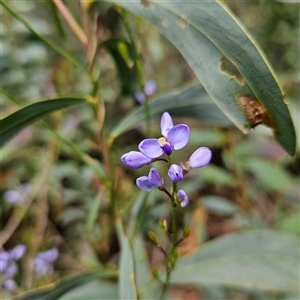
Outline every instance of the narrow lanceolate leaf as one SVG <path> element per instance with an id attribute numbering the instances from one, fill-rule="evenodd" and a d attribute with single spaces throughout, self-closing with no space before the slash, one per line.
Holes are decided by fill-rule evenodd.
<path id="1" fill-rule="evenodd" d="M 230 126 L 233 124 L 216 105 L 211 99 L 199 82 L 190 83 L 182 87 L 160 96 L 149 103 L 149 106 L 151 119 L 160 119 L 162 114 L 167 111 L 174 117 L 189 117 L 211 124 L 223 126 Z M 111 132 L 111 138 L 112 140 L 136 126 L 141 122 L 145 120 L 144 106 L 140 106 L 121 119 Z"/>
<path id="2" fill-rule="evenodd" d="M 97 271 L 79 274 L 74 276 L 69 276 L 53 284 L 30 291 L 29 291 L 14 298 L 16 300 L 54 300 L 59 299 L 65 294 L 77 288 L 82 285 L 86 284 L 96 279 L 111 279 L 116 278 L 117 274 L 116 270 L 101 270 Z M 71 299 L 70 297 L 65 299 Z"/>
<path id="3" fill-rule="evenodd" d="M 18 133 L 23 129 L 38 120 L 57 110 L 63 109 L 72 105 L 78 104 L 86 102 L 85 98 L 68 97 L 70 98 L 59 98 L 35 103 L 22 108 L 1 120 L 0 121 L 0 147 L 2 147 L 14 137 Z"/>
<path id="4" fill-rule="evenodd" d="M 231 14 L 227 10 L 224 5 L 214 0 L 200 1 L 189 1 L 179 0 L 167 1 L 163 0 L 151 1 L 130 1 L 114 0 L 115 3 L 140 16 L 154 25 L 175 45 L 190 65 L 208 93 L 229 118 L 245 133 L 250 129 L 260 124 L 266 125 L 272 128 L 276 139 L 291 156 L 295 154 L 295 132 L 287 106 L 283 101 L 283 97 L 279 87 L 272 73 L 257 47 Z"/>
<path id="5" fill-rule="evenodd" d="M 121 247 L 121 253 L 119 269 L 120 270 L 119 277 L 119 298 L 122 299 L 133 299 L 131 300 L 137 299 L 137 293 L 135 283 L 134 265 L 132 249 L 130 245 L 129 241 L 124 231 L 120 219 L 116 225 L 117 232 L 119 240 Z"/>
<path id="6" fill-rule="evenodd" d="M 241 288 L 247 288 L 285 292 L 297 292 L 299 288 L 299 240 L 296 236 L 273 231 L 256 231 L 227 235 L 205 244 L 197 251 L 190 256 L 179 260 L 171 277 L 171 281 L 176 284 L 189 284 L 204 285 L 211 284 L 216 285 L 233 286 Z"/>

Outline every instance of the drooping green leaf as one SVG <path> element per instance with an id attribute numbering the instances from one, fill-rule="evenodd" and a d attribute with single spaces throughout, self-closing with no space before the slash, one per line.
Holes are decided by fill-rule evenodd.
<path id="1" fill-rule="evenodd" d="M 119 38 L 114 38 L 101 42 L 97 47 L 102 47 L 110 53 L 114 60 L 118 71 L 122 89 L 122 93 L 125 95 L 132 95 L 136 91 L 138 84 L 137 72 L 134 66 L 134 56 L 132 47 L 130 43 L 123 39 Z"/>
<path id="2" fill-rule="evenodd" d="M 214 0 L 204 1 L 199 0 L 190 2 L 183 1 L 128 1 L 114 0 L 115 3 L 150 22 L 160 30 L 164 36 L 172 42 L 188 62 L 211 97 L 231 120 L 244 132 L 261 122 L 273 128 L 276 139 L 290 155 L 294 155 L 296 142 L 294 127 L 287 106 L 283 101 L 283 97 L 279 87 L 268 65 L 260 52 L 249 36 L 229 12 L 224 5 Z"/>
<path id="3" fill-rule="evenodd" d="M 137 299 L 137 293 L 135 283 L 134 263 L 132 250 L 127 237 L 124 232 L 121 222 L 117 220 L 116 228 L 121 247 L 121 253 L 119 269 L 120 270 L 119 281 L 119 298 L 122 299 L 133 299 L 131 300 Z"/>
<path id="4" fill-rule="evenodd" d="M 265 231 L 253 231 L 241 233 L 230 234 L 207 243 L 189 257 L 179 259 L 176 268 L 172 274 L 171 281 L 176 284 L 210 284 L 267 290 L 287 292 L 299 291 L 299 239 L 295 236 L 273 231 Z"/>
<path id="5" fill-rule="evenodd" d="M 73 275 L 65 278 L 58 282 L 54 284 L 49 285 L 44 288 L 40 288 L 27 292 L 22 295 L 16 297 L 15 300 L 54 300 L 58 299 L 62 296 L 68 292 L 92 281 L 99 278 L 104 279 L 109 279 L 116 278 L 117 274 L 116 270 L 99 270 L 101 271 L 96 271 L 73 276 Z"/>
<path id="6" fill-rule="evenodd" d="M 60 98 L 43 101 L 32 104 L 22 108 L 1 120 L 0 121 L 0 147 L 2 147 L 14 137 L 18 133 L 23 129 L 38 120 L 57 110 L 63 109 L 72 105 L 79 104 L 86 102 L 86 99 L 81 97 L 67 97 L 63 98 Z"/>
<path id="7" fill-rule="evenodd" d="M 215 124 L 223 126 L 229 126 L 233 124 L 231 122 L 214 103 L 199 83 L 193 82 L 195 83 L 190 83 L 180 88 L 158 97 L 149 103 L 149 106 L 151 119 L 159 119 L 164 112 L 167 111 L 174 117 L 188 117 L 200 120 L 211 124 Z M 144 107 L 141 106 L 132 111 L 122 119 L 118 123 L 112 130 L 111 135 L 112 140 L 136 126 L 140 123 L 145 120 L 145 116 Z"/>

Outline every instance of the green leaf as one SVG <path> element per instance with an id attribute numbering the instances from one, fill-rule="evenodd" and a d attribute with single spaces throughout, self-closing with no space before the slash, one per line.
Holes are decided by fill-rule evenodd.
<path id="1" fill-rule="evenodd" d="M 101 201 L 103 197 L 103 193 L 99 193 L 95 198 L 92 203 L 89 210 L 86 221 L 86 230 L 90 232 L 91 232 L 94 226 L 96 221 L 99 214 L 99 210 L 101 203 Z"/>
<path id="2" fill-rule="evenodd" d="M 134 265 L 133 256 L 132 250 L 127 237 L 125 234 L 120 219 L 116 224 L 116 228 L 121 247 L 121 254 L 119 266 L 120 273 L 119 278 L 119 298 L 122 299 L 133 299 L 131 300 L 137 299 L 137 293 L 135 283 Z"/>
<path id="3" fill-rule="evenodd" d="M 137 72 L 134 66 L 134 55 L 133 48 L 130 43 L 123 39 L 119 38 L 114 38 L 101 42 L 97 47 L 102 47 L 108 51 L 114 59 L 119 75 L 121 83 L 123 95 L 132 95 L 136 91 L 138 84 Z"/>
<path id="4" fill-rule="evenodd" d="M 229 126 L 233 124 L 230 121 L 211 100 L 211 99 L 200 84 L 193 82 L 195 83 L 190 83 L 180 88 L 158 97 L 149 103 L 150 115 L 151 119 L 160 119 L 163 112 L 167 111 L 174 117 L 188 117 L 200 120 L 211 124 L 215 124 L 223 126 Z M 146 119 L 145 118 L 144 106 L 140 106 L 131 112 L 122 119 L 119 122 L 113 129 L 110 136 L 112 140 L 113 140 L 120 135 L 133 128 Z"/>
<path id="5" fill-rule="evenodd" d="M 275 291 L 288 292 L 298 291 L 299 287 L 299 239 L 293 235 L 289 235 L 273 231 L 250 231 L 250 232 L 230 234 L 207 243 L 190 256 L 179 260 L 171 277 L 172 284 L 210 284 Z"/>
<path id="6" fill-rule="evenodd" d="M 15 112 L 1 120 L 0 121 L 0 147 L 2 147 L 7 143 L 18 133 L 23 129 L 38 120 L 57 110 L 63 109 L 72 105 L 79 104 L 86 102 L 86 98 L 72 97 L 66 97 L 64 98 L 60 98 L 39 102 L 29 105 Z"/>
<path id="7" fill-rule="evenodd" d="M 59 300 L 81 300 L 85 299 L 90 300 L 94 299 L 101 300 L 101 299 L 106 300 L 111 299 L 113 300 L 118 299 L 117 284 L 113 282 L 101 280 L 95 280 L 93 281 L 78 287 L 76 287 L 63 295 L 60 297 L 56 299 Z"/>
<path id="8" fill-rule="evenodd" d="M 226 170 L 211 164 L 200 170 L 199 169 L 197 173 L 199 174 L 200 178 L 209 183 L 217 185 L 222 185 L 235 187 L 235 181 L 231 174 Z"/>
<path id="9" fill-rule="evenodd" d="M 256 111 L 267 111 L 259 114 L 263 123 L 273 128 L 276 139 L 290 155 L 294 155 L 296 142 L 294 127 L 287 106 L 283 101 L 283 97 L 280 89 L 264 58 L 249 36 L 227 10 L 224 5 L 214 0 L 209 0 L 205 2 L 201 0 L 189 2 L 183 1 L 169 1 L 159 0 L 154 2 L 142 1 L 128 1 L 114 0 L 113 2 L 140 16 L 151 23 L 160 30 L 163 35 L 181 52 L 211 97 L 231 120 L 244 132 L 257 125 L 257 118 Z M 250 96 L 245 98 L 244 94 Z"/>
<path id="10" fill-rule="evenodd" d="M 279 165 L 274 162 L 263 160 L 265 159 L 252 158 L 251 160 L 245 161 L 245 165 L 246 169 L 252 172 L 256 176 L 257 180 L 257 184 L 262 188 L 268 191 L 287 191 L 292 185 L 292 179 L 290 175 Z"/>
<path id="11" fill-rule="evenodd" d="M 210 212 L 215 213 L 226 216 L 230 216 L 237 212 L 238 211 L 238 207 L 232 202 L 222 197 L 216 196 L 206 196 L 201 198 L 201 206 L 202 206 Z"/>
<path id="12" fill-rule="evenodd" d="M 101 271 L 96 271 L 73 276 L 73 275 L 65 278 L 55 284 L 51 284 L 51 287 L 47 286 L 46 288 L 41 288 L 31 291 L 25 293 L 17 297 L 16 300 L 55 300 L 64 295 L 68 292 L 80 286 L 90 282 L 98 278 L 109 279 L 116 278 L 117 274 L 116 270 L 99 270 Z"/>
<path id="13" fill-rule="evenodd" d="M 282 231 L 288 233 L 299 235 L 300 233 L 300 208 L 299 210 L 292 213 L 284 217 L 280 220 L 277 223 L 275 227 L 277 230 Z"/>

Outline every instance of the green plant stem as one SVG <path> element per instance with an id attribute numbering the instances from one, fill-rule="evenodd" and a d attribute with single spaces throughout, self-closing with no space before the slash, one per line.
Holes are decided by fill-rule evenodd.
<path id="1" fill-rule="evenodd" d="M 145 85 L 145 77 L 143 71 L 142 65 L 142 61 L 137 49 L 136 43 L 133 35 L 131 27 L 129 22 L 128 17 L 126 10 L 122 9 L 122 14 L 123 22 L 128 34 L 132 48 L 133 46 L 135 64 L 138 75 L 139 83 L 141 90 L 143 90 Z M 146 133 L 149 138 L 151 135 L 151 131 L 150 120 L 151 122 L 150 113 L 149 100 L 147 96 L 144 105 L 144 110 L 146 122 Z"/>
<path id="2" fill-rule="evenodd" d="M 177 184 L 173 182 L 173 186 L 172 193 L 170 198 L 172 206 L 171 218 L 172 226 L 171 250 L 170 250 L 167 258 L 165 264 L 166 274 L 166 278 L 162 289 L 161 294 L 159 299 L 162 300 L 165 293 L 167 289 L 169 283 L 172 270 L 172 266 L 170 266 L 170 256 L 172 256 L 175 249 L 176 249 L 177 243 L 176 239 L 177 235 L 176 213 L 176 202 L 175 195 L 177 191 Z M 171 164 L 171 160 L 169 156 L 169 164 Z"/>

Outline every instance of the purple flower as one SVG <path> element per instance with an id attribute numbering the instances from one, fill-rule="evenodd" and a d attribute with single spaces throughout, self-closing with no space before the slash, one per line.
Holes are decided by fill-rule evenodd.
<path id="1" fill-rule="evenodd" d="M 58 249 L 56 248 L 52 248 L 48 250 L 43 252 L 38 253 L 36 257 L 34 258 L 33 263 L 34 272 L 39 276 L 43 276 L 47 274 L 51 274 L 53 271 L 53 267 L 51 263 L 55 261 L 57 258 L 59 254 Z"/>
<path id="2" fill-rule="evenodd" d="M 59 254 L 58 249 L 56 248 L 52 248 L 48 250 L 43 252 L 41 252 L 36 256 L 44 260 L 45 261 L 50 262 L 54 262 L 57 258 Z"/>
<path id="3" fill-rule="evenodd" d="M 8 265 L 5 270 L 5 274 L 9 277 L 11 277 L 11 278 L 15 276 L 18 270 L 18 267 L 16 263 L 14 263 L 16 262 L 12 260 L 8 262 Z"/>
<path id="4" fill-rule="evenodd" d="M 128 153 L 124 154 L 121 158 L 122 162 L 128 166 L 134 169 L 137 169 L 149 164 L 153 161 L 152 159 L 137 151 L 131 151 Z"/>
<path id="5" fill-rule="evenodd" d="M 22 202 L 24 198 L 25 195 L 29 194 L 32 189 L 32 185 L 29 183 L 23 183 L 25 184 L 21 184 L 19 188 L 19 191 L 13 190 L 9 190 L 4 193 L 3 197 L 6 202 L 13 204 L 18 204 Z"/>
<path id="6" fill-rule="evenodd" d="M 38 257 L 35 257 L 33 262 L 34 272 L 39 276 L 43 276 L 47 274 L 47 273 L 50 274 L 53 272 L 53 266 L 48 262 Z"/>
<path id="7" fill-rule="evenodd" d="M 22 198 L 21 194 L 17 191 L 13 190 L 9 190 L 7 191 L 3 194 L 3 196 L 4 200 L 9 203 L 13 204 L 17 204 L 21 202 L 22 202 Z"/>
<path id="8" fill-rule="evenodd" d="M 152 189 L 152 185 L 150 184 L 147 176 L 143 176 L 136 179 L 136 184 L 141 190 L 148 191 L 148 192 Z"/>
<path id="9" fill-rule="evenodd" d="M 17 260 L 24 256 L 24 255 L 26 251 L 26 246 L 21 244 L 21 245 L 16 246 L 15 248 L 11 250 L 11 254 L 13 259 Z"/>
<path id="10" fill-rule="evenodd" d="M 177 194 L 179 200 L 180 200 L 182 208 L 183 207 L 184 207 L 188 205 L 189 201 L 188 197 L 185 191 L 181 189 L 180 189 Z"/>
<path id="11" fill-rule="evenodd" d="M 164 183 L 162 178 L 160 177 L 159 173 L 155 168 L 151 168 L 149 173 L 148 176 L 143 176 L 136 179 L 136 183 L 138 187 L 142 190 L 146 191 L 150 191 L 152 188 L 153 187 L 159 187 L 163 186 Z"/>
<path id="12" fill-rule="evenodd" d="M 7 291 L 12 291 L 16 289 L 17 286 L 15 281 L 11 279 L 8 279 L 4 281 L 3 285 L 4 289 L 9 290 Z"/>
<path id="13" fill-rule="evenodd" d="M 154 94 L 157 88 L 157 84 L 155 80 L 148 80 L 145 85 L 144 90 L 144 91 L 147 96 L 150 96 Z"/>
<path id="14" fill-rule="evenodd" d="M 212 153 L 210 149 L 206 147 L 200 147 L 193 153 L 186 164 L 187 168 L 187 170 L 190 170 L 192 168 L 201 168 L 205 166 L 210 162 L 212 155 Z"/>
<path id="15" fill-rule="evenodd" d="M 175 164 L 172 164 L 169 169 L 168 171 L 168 175 L 172 182 L 176 183 L 183 180 L 183 169 L 179 166 Z"/>
<path id="16" fill-rule="evenodd" d="M 146 156 L 150 158 L 156 158 L 162 155 L 162 154 L 171 155 L 173 149 L 178 150 L 184 147 L 188 142 L 190 134 L 190 131 L 188 126 L 184 124 L 180 124 L 173 126 L 172 117 L 166 112 L 162 115 L 161 122 L 161 132 L 163 137 L 156 139 L 152 138 L 143 140 L 138 146 L 140 151 Z"/>
<path id="17" fill-rule="evenodd" d="M 149 173 L 148 176 L 148 180 L 151 186 L 154 187 L 159 187 L 163 186 L 164 183 L 162 178 L 160 177 L 159 173 L 155 168 L 151 168 Z"/>
<path id="18" fill-rule="evenodd" d="M 144 93 L 141 91 L 136 91 L 134 95 L 136 100 L 139 104 L 143 104 L 146 100 Z"/>

